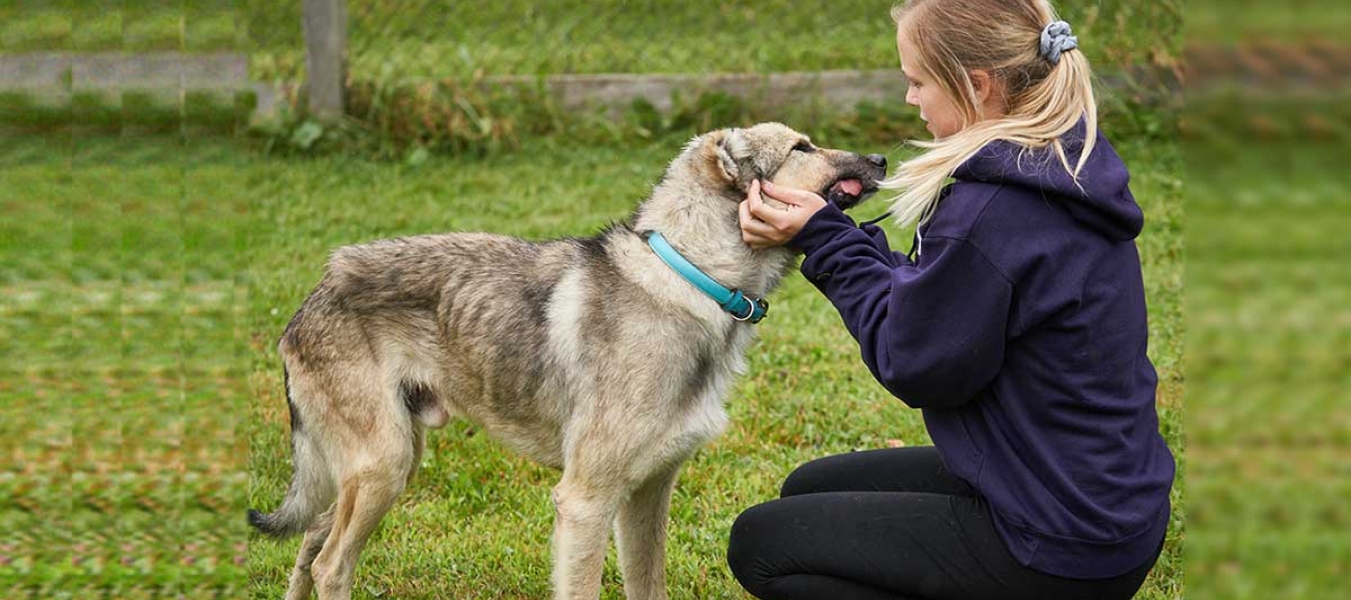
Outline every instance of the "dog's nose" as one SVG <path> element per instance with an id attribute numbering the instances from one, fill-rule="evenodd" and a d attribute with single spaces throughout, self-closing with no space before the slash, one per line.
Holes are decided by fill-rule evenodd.
<path id="1" fill-rule="evenodd" d="M 865 157 L 870 163 L 880 168 L 885 169 L 887 165 L 887 161 L 885 156 L 878 154 L 870 154 Z"/>

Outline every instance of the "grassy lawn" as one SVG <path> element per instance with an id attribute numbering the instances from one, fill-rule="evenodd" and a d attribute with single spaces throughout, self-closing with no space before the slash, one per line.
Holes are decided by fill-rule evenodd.
<path id="1" fill-rule="evenodd" d="M 1336 598 L 1345 595 L 1351 543 L 1346 534 L 1351 513 L 1345 500 L 1351 496 L 1351 405 L 1348 401 L 1351 378 L 1351 236 L 1351 178 L 1343 167 L 1350 114 L 1345 92 L 1294 101 L 1275 95 L 1252 97 L 1218 94 L 1192 96 L 1195 114 L 1227 117 L 1229 126 L 1189 140 L 1187 299 L 1188 439 L 1189 471 L 1187 565 L 1188 591 L 1196 597 L 1221 599 Z M 1341 129 L 1330 135 L 1321 135 L 1315 126 L 1325 121 Z"/>
<path id="2" fill-rule="evenodd" d="M 0 52 L 6 53 L 62 50 L 76 52 L 161 52 L 165 51 L 216 52 L 242 48 L 247 42 L 247 28 L 238 15 L 237 3 L 219 0 L 10 0 L 0 5 Z M 298 19 L 292 27 L 300 28 Z"/>
<path id="3" fill-rule="evenodd" d="M 151 598 L 178 591 L 190 597 L 280 597 L 298 542 L 246 541 L 242 516 L 247 505 L 271 510 L 280 501 L 290 474 L 286 406 L 274 343 L 285 322 L 319 275 L 325 255 L 332 247 L 391 236 L 458 230 L 485 230 L 537 239 L 590 233 L 631 210 L 685 140 L 676 138 L 588 149 L 557 138 L 527 145 L 531 151 L 468 159 L 434 155 L 416 167 L 344 157 L 262 159 L 223 141 L 124 137 L 56 140 L 10 138 L 0 148 L 0 187 L 22 192 L 4 200 L 2 300 L 6 406 L 3 422 L 15 477 L 0 479 L 0 491 L 15 501 L 0 505 L 3 555 L 21 558 L 0 567 L 0 590 L 7 597 L 46 597 L 54 590 L 102 592 L 108 597 Z M 776 307 L 749 353 L 750 370 L 727 401 L 732 423 L 725 435 L 688 462 L 674 499 L 668 561 L 673 598 L 744 598 L 723 562 L 727 530 L 741 509 L 773 497 L 782 478 L 797 464 L 822 455 L 899 443 L 927 444 L 921 419 L 875 384 L 856 354 L 855 345 L 824 298 L 794 274 L 772 299 Z M 554 472 L 515 457 L 465 421 L 431 434 L 423 471 L 375 535 L 358 570 L 356 598 L 547 598 Z M 1161 371 L 1161 428 L 1184 464 L 1181 394 L 1181 208 L 1175 149 L 1122 141 L 1120 149 L 1135 172 L 1135 189 L 1151 220 L 1141 244 L 1151 312 L 1151 355 Z M 1180 599 L 1183 513 L 1178 510 L 1163 559 L 1140 598 Z M 605 572 L 605 599 L 623 597 L 612 550 Z M 822 144 L 887 154 L 891 148 L 826 138 Z M 856 211 L 866 217 L 883 211 L 876 200 Z M 55 419 L 48 414 L 58 403 L 75 409 Z"/>
<path id="4" fill-rule="evenodd" d="M 242 231 L 249 196 L 238 178 L 245 154 L 221 141 L 198 141 L 188 148 L 159 138 L 38 138 L 6 135 L 0 143 L 0 251 L 0 412 L 0 457 L 0 576 L 0 596 L 11 598 L 88 598 L 223 597 L 243 592 L 246 540 L 241 516 L 247 487 L 245 423 L 248 392 L 240 316 L 244 294 Z"/>

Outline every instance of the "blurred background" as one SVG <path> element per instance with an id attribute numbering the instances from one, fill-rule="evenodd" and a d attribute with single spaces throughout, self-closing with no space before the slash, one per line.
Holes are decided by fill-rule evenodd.
<path id="1" fill-rule="evenodd" d="M 290 476 L 285 402 L 274 342 L 335 246 L 385 237 L 455 230 L 493 231 L 535 239 L 588 234 L 629 213 L 689 136 L 711 129 L 779 119 L 824 145 L 887 154 L 893 165 L 915 152 L 903 142 L 925 134 L 915 113 L 904 105 L 888 2 L 429 1 L 3 0 L 0 5 L 0 594 L 7 598 L 273 598 L 281 595 L 296 546 L 248 537 L 243 510 L 275 507 Z M 1344 598 L 1351 557 L 1347 502 L 1351 497 L 1351 204 L 1347 176 L 1349 9 L 1328 0 L 1286 3 L 1100 0 L 1057 4 L 1098 72 L 1102 127 L 1126 160 L 1148 220 L 1140 244 L 1150 306 L 1152 359 L 1160 370 L 1160 424 L 1181 466 L 1167 548 L 1140 598 Z M 744 598 L 723 565 L 726 530 L 740 509 L 768 498 L 791 466 L 830 452 L 928 442 L 918 418 L 874 385 L 828 303 L 797 277 L 788 278 L 728 408 L 734 425 L 688 466 L 673 504 L 670 574 L 672 598 Z M 434 435 L 425 469 L 364 553 L 354 598 L 547 598 L 551 472 L 524 462 L 459 422 Z M 604 598 L 623 597 L 611 555 Z M 880 199 L 856 209 L 861 219 L 884 212 Z M 904 248 L 909 232 L 889 228 L 893 243 Z"/>

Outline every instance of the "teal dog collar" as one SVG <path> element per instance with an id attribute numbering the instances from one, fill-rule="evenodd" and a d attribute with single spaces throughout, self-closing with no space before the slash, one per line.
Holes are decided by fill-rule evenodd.
<path id="1" fill-rule="evenodd" d="M 703 272 L 684 257 L 659 233 L 650 231 L 641 234 L 659 258 L 702 292 L 714 300 L 737 321 L 747 321 L 753 324 L 757 323 L 765 317 L 768 309 L 768 302 L 762 299 L 752 299 L 739 290 L 730 290 Z"/>

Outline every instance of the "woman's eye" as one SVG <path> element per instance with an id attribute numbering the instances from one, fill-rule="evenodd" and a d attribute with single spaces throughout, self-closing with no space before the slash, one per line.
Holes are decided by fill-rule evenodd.
<path id="1" fill-rule="evenodd" d="M 804 141 L 805 142 L 799 142 L 795 147 L 794 145 L 793 151 L 806 153 L 810 153 L 815 152 L 816 149 L 809 143 Z"/>

